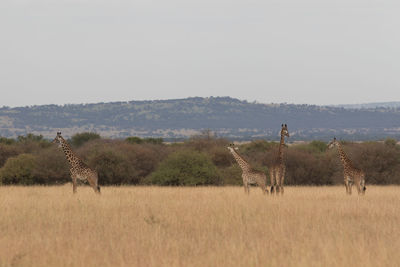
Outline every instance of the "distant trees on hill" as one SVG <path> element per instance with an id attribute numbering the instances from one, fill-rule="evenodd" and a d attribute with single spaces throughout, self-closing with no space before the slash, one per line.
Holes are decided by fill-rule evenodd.
<path id="1" fill-rule="evenodd" d="M 126 138 L 139 132 L 144 136 L 148 136 L 164 138 L 187 138 L 195 131 L 210 129 L 227 138 L 238 140 L 251 140 L 262 137 L 274 140 L 278 140 L 277 129 L 281 123 L 288 123 L 292 140 L 329 140 L 334 133 L 338 137 L 344 137 L 349 140 L 362 140 L 377 139 L 389 136 L 400 139 L 400 108 L 347 109 L 338 107 L 324 107 L 312 105 L 277 104 L 268 104 L 252 103 L 228 97 L 211 97 L 209 98 L 192 98 L 171 100 L 149 101 L 137 101 L 56 106 L 50 105 L 10 108 L 6 107 L 0 108 L 0 136 L 10 137 L 26 134 L 27 129 L 37 133 L 48 134 L 50 130 L 55 132 L 59 129 L 72 128 L 82 132 L 93 131 L 117 138 Z"/>
<path id="2" fill-rule="evenodd" d="M 69 141 L 75 152 L 90 166 L 98 171 L 100 184 L 105 185 L 138 184 L 179 185 L 241 185 L 241 171 L 232 157 L 227 148 L 230 141 L 205 133 L 195 136 L 181 143 L 166 144 L 160 139 L 153 139 L 134 137 L 116 140 L 103 138 L 93 133 L 82 133 L 74 135 Z M 0 138 L 0 181 L 3 185 L 10 184 L 62 184 L 70 181 L 68 165 L 63 153 L 57 146 L 40 136 L 29 134 L 16 139 Z M 287 174 L 286 183 L 292 185 L 326 185 L 343 184 L 342 169 L 336 150 L 327 150 L 326 142 L 316 141 L 308 143 L 288 146 L 286 156 Z M 383 142 L 367 142 L 361 143 L 343 142 L 344 148 L 357 167 L 365 170 L 367 183 L 374 184 L 400 184 L 400 147 L 394 139 L 388 139 Z M 267 163 L 276 159 L 278 143 L 261 140 L 255 140 L 251 142 L 238 145 L 239 151 L 248 162 L 255 168 L 263 171 L 268 175 Z"/>

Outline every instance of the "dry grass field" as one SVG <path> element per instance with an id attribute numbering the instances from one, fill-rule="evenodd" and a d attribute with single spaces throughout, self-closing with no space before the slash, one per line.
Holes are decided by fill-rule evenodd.
<path id="1" fill-rule="evenodd" d="M 344 187 L 287 187 L 283 197 L 263 196 L 259 188 L 251 188 L 250 196 L 246 196 L 241 187 L 201 187 L 197 188 L 147 187 L 103 187 L 101 196 L 95 195 L 89 187 L 79 187 L 76 195 L 72 195 L 72 188 L 68 185 L 57 187 L 0 187 L 0 266 L 203 266 L 400 266 L 400 187 L 369 187 L 364 198 L 357 195 L 346 196 Z"/>

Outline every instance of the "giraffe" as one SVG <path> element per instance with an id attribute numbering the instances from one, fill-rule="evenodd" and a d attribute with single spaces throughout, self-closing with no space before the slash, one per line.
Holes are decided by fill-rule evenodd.
<path id="1" fill-rule="evenodd" d="M 343 166 L 344 176 L 344 182 L 346 189 L 347 194 L 351 195 L 352 191 L 352 186 L 355 182 L 357 188 L 358 194 L 362 194 L 364 195 L 366 190 L 365 183 L 365 174 L 362 170 L 355 168 L 352 162 L 348 157 L 344 151 L 341 144 L 334 138 L 328 145 L 328 149 L 332 149 L 333 147 L 337 147 L 338 153 Z"/>
<path id="2" fill-rule="evenodd" d="M 285 136 L 289 138 L 289 133 L 288 131 L 287 124 L 282 124 L 281 127 L 280 135 L 281 135 L 279 148 L 277 160 L 270 165 L 269 167 L 269 171 L 271 183 L 271 193 L 272 193 L 276 192 L 277 194 L 281 193 L 282 194 L 284 193 L 284 189 L 283 187 L 286 170 L 284 159 Z"/>
<path id="3" fill-rule="evenodd" d="M 249 163 L 245 161 L 241 155 L 237 152 L 237 148 L 234 148 L 232 143 L 228 148 L 242 170 L 242 176 L 245 193 L 249 194 L 249 185 L 252 184 L 256 184 L 261 187 L 263 193 L 269 193 L 266 184 L 266 180 L 267 180 L 266 176 L 263 172 L 255 170 L 251 167 Z"/>
<path id="4" fill-rule="evenodd" d="M 53 141 L 53 143 L 58 143 L 60 148 L 62 148 L 65 155 L 70 165 L 70 174 L 72 179 L 73 185 L 73 193 L 77 193 L 77 179 L 83 180 L 87 180 L 96 193 L 100 193 L 100 188 L 98 185 L 98 176 L 97 172 L 88 167 L 82 160 L 73 153 L 71 147 L 61 135 L 61 132 L 57 132 L 57 135 Z"/>

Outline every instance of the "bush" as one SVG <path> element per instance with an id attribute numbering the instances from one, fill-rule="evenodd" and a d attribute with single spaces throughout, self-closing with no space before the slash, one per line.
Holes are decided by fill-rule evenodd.
<path id="1" fill-rule="evenodd" d="M 165 185 L 187 185 L 191 186 L 200 185 L 210 185 L 212 184 L 217 185 L 221 182 L 219 174 L 216 167 L 208 156 L 202 153 L 187 150 L 185 151 L 181 151 L 171 154 L 166 160 L 161 163 L 159 167 L 150 177 L 148 181 L 152 184 Z"/>
<path id="2" fill-rule="evenodd" d="M 128 137 L 124 140 L 127 142 L 131 144 L 143 144 L 145 143 L 150 144 L 154 144 L 159 145 L 163 143 L 163 139 L 161 138 L 147 138 L 141 139 L 143 138 L 132 136 L 134 137 Z"/>
<path id="3" fill-rule="evenodd" d="M 336 183 L 333 179 L 335 173 L 338 167 L 333 157 L 325 154 L 326 155 L 316 156 L 312 154 L 301 150 L 295 149 L 289 149 L 287 154 L 286 165 L 286 179 L 285 184 L 302 185 L 330 185 Z"/>
<path id="4" fill-rule="evenodd" d="M 308 144 L 302 144 L 293 146 L 297 149 L 302 150 L 307 152 L 316 154 L 325 152 L 327 149 L 327 145 L 325 142 L 319 141 L 313 141 Z"/>
<path id="5" fill-rule="evenodd" d="M 15 144 L 16 140 L 15 140 L 11 138 L 0 137 L 0 144 L 4 144 L 9 145 Z"/>
<path id="6" fill-rule="evenodd" d="M 82 155 L 82 157 L 88 165 L 94 168 L 98 171 L 100 184 L 138 184 L 147 176 L 156 169 L 156 167 L 162 159 L 167 154 L 167 149 L 163 146 L 148 144 L 138 144 L 132 145 L 122 141 L 105 139 L 98 140 L 89 142 L 76 151 L 77 154 Z"/>
<path id="7" fill-rule="evenodd" d="M 82 133 L 79 133 L 72 136 L 71 140 L 71 144 L 76 147 L 80 147 L 81 146 L 85 143 L 89 141 L 99 139 L 101 138 L 99 134 L 91 132 L 86 132 Z"/>
<path id="8" fill-rule="evenodd" d="M 21 143 L 32 142 L 46 142 L 43 138 L 43 136 L 41 135 L 37 135 L 30 133 L 29 133 L 25 136 L 19 136 L 17 137 L 17 141 Z"/>
<path id="9" fill-rule="evenodd" d="M 8 158 L 17 156 L 17 155 L 21 153 L 21 151 L 17 146 L 13 145 L 8 145 L 0 144 L 0 168 L 4 165 Z"/>
<path id="10" fill-rule="evenodd" d="M 230 167 L 219 169 L 219 174 L 221 178 L 221 184 L 224 185 L 243 185 L 242 175 L 242 171 L 238 164 L 237 166 L 237 164 L 230 166 Z"/>
<path id="11" fill-rule="evenodd" d="M 35 135 L 30 133 L 25 136 L 18 136 L 16 146 L 20 148 L 23 153 L 33 153 L 36 151 L 50 147 L 53 144 L 47 140 L 43 139 L 43 135 Z"/>
<path id="12" fill-rule="evenodd" d="M 235 161 L 233 157 L 229 151 L 226 147 L 216 147 L 210 150 L 210 155 L 213 162 L 217 167 L 226 167 L 231 166 L 234 161 Z"/>
<path id="13" fill-rule="evenodd" d="M 163 143 L 163 139 L 161 138 L 146 138 L 145 137 L 144 142 L 150 144 L 154 144 L 158 145 Z"/>
<path id="14" fill-rule="evenodd" d="M 366 143 L 352 147 L 351 151 L 355 165 L 363 170 L 366 174 L 366 182 L 372 184 L 400 184 L 400 151 L 394 146 L 386 144 L 378 143 L 372 143 Z"/>
<path id="15" fill-rule="evenodd" d="M 89 158 L 89 165 L 94 167 L 99 175 L 99 183 L 108 185 L 131 184 L 136 184 L 140 181 L 136 170 L 132 164 L 127 160 L 126 154 L 111 148 L 107 148 L 101 151 L 97 151 L 97 153 L 93 153 Z"/>
<path id="16" fill-rule="evenodd" d="M 255 140 L 251 142 L 242 146 L 243 153 L 245 153 L 250 154 L 259 152 L 258 153 L 262 152 L 263 153 L 271 150 L 275 148 L 276 150 L 279 146 L 279 143 L 274 142 L 270 142 L 263 140 Z"/>
<path id="17" fill-rule="evenodd" d="M 34 172 L 36 161 L 34 156 L 30 154 L 21 154 L 17 156 L 9 158 L 6 162 L 4 166 L 0 170 L 0 180 L 2 184 L 18 184 L 27 185 L 34 184 Z"/>
<path id="18" fill-rule="evenodd" d="M 143 143 L 143 139 L 142 139 L 139 137 L 128 137 L 124 140 L 127 142 L 131 144 L 141 144 Z"/>
<path id="19" fill-rule="evenodd" d="M 395 147 L 397 144 L 397 140 L 391 138 L 387 138 L 384 142 L 384 144 L 390 147 Z"/>
<path id="20" fill-rule="evenodd" d="M 82 146 L 73 151 L 90 166 L 98 171 L 100 184 L 131 184 L 150 183 L 164 185 L 183 185 L 232 184 L 237 185 L 242 184 L 241 170 L 227 148 L 229 141 L 208 135 L 195 137 L 183 143 L 177 143 L 170 145 L 160 145 L 158 141 L 152 141 L 148 142 L 142 139 L 143 143 L 106 139 L 102 139 L 95 133 L 95 138 L 80 138 L 91 141 L 85 141 Z M 5 141 L 0 143 L 0 168 L 2 181 L 6 184 L 55 184 L 70 181 L 69 165 L 62 151 L 39 136 L 30 134 L 20 137 L 14 142 Z M 306 185 L 343 184 L 343 168 L 336 150 L 326 151 L 326 144 L 319 141 L 314 141 L 308 144 L 292 145 L 285 149 L 286 171 L 287 169 L 285 184 Z M 366 174 L 366 184 L 400 184 L 400 147 L 394 139 L 388 139 L 384 142 L 366 142 L 362 143 L 342 142 L 343 148 L 356 167 L 362 169 Z M 268 173 L 265 167 L 277 160 L 279 143 L 258 140 L 239 146 L 239 152 L 254 168 Z M 75 136 L 84 136 L 80 134 Z"/>
<path id="21" fill-rule="evenodd" d="M 35 168 L 33 169 L 34 181 L 35 184 L 60 184 L 72 181 L 71 180 L 69 169 L 69 164 L 65 157 L 65 156 L 61 149 L 59 149 L 55 146 L 49 148 L 38 151 L 35 155 Z"/>
<path id="22" fill-rule="evenodd" d="M 188 149 L 193 149 L 199 152 L 208 152 L 217 147 L 226 147 L 230 144 L 229 143 L 226 139 L 213 137 L 215 136 L 214 135 L 210 135 L 206 130 L 206 133 L 202 135 L 192 137 L 187 141 L 185 143 L 185 147 L 190 148 Z"/>

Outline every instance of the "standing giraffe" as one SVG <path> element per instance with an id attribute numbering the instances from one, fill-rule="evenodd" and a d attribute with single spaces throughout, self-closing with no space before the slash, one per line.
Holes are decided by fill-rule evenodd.
<path id="1" fill-rule="evenodd" d="M 284 193 L 284 189 L 283 187 L 286 170 L 284 159 L 285 136 L 289 138 L 289 133 L 288 131 L 287 124 L 282 124 L 280 134 L 281 135 L 278 155 L 277 160 L 270 165 L 269 167 L 269 171 L 271 183 L 271 193 L 272 193 L 276 192 L 277 194 L 281 193 L 282 194 Z"/>
<path id="2" fill-rule="evenodd" d="M 249 185 L 252 184 L 256 184 L 261 187 L 263 193 L 269 193 L 266 184 L 266 180 L 267 180 L 266 176 L 263 172 L 255 170 L 251 167 L 249 163 L 245 161 L 241 155 L 237 152 L 237 148 L 233 148 L 233 144 L 231 144 L 228 148 L 242 170 L 242 177 L 243 181 L 244 189 L 247 194 L 249 194 Z"/>
<path id="3" fill-rule="evenodd" d="M 346 189 L 347 194 L 351 195 L 352 191 L 352 186 L 355 182 L 357 188 L 358 194 L 365 194 L 366 189 L 365 184 L 365 174 L 362 170 L 355 168 L 352 162 L 348 157 L 344 151 L 340 143 L 334 138 L 328 145 L 328 149 L 330 149 L 334 147 L 337 147 L 338 153 L 343 166 L 344 176 L 344 182 Z"/>
<path id="4" fill-rule="evenodd" d="M 70 174 L 72 179 L 73 185 L 73 193 L 77 193 L 77 179 L 83 180 L 87 180 L 96 193 L 100 193 L 100 188 L 98 185 L 98 176 L 97 172 L 88 167 L 82 160 L 73 153 L 71 147 L 61 135 L 61 132 L 57 132 L 57 135 L 53 141 L 53 143 L 58 143 L 63 150 L 66 157 L 70 165 Z"/>

